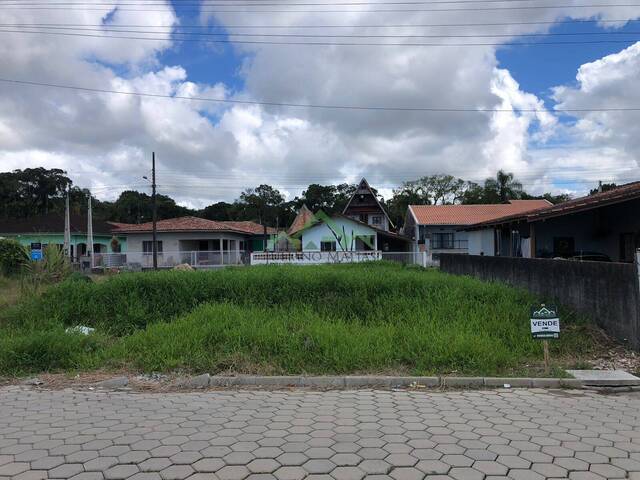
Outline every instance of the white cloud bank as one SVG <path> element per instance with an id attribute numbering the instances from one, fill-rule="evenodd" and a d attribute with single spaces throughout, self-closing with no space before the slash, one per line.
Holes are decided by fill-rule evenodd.
<path id="1" fill-rule="evenodd" d="M 185 66 L 160 64 L 159 53 L 179 47 L 169 40 L 148 41 L 1 33 L 0 61 L 3 77 L 105 89 L 170 95 L 261 100 L 311 104 L 454 107 L 509 110 L 497 113 L 454 113 L 359 111 L 229 105 L 192 101 L 93 93 L 0 84 L 0 171 L 41 165 L 68 169 L 76 184 L 93 187 L 100 197 L 113 197 L 127 185 L 140 185 L 149 168 L 150 151 L 157 151 L 162 189 L 186 204 L 198 206 L 238 196 L 240 189 L 267 182 L 293 194 L 308 183 L 353 181 L 363 174 L 383 190 L 423 174 L 446 172 L 477 181 L 504 167 L 519 174 L 530 191 L 556 190 L 582 170 L 586 179 L 624 180 L 637 170 L 638 132 L 637 112 L 588 113 L 576 115 L 575 124 L 566 125 L 535 96 L 522 90 L 509 71 L 497 65 L 495 46 L 433 48 L 412 46 L 390 47 L 323 47 L 234 45 L 242 58 L 243 91 L 234 92 L 212 78 L 210 84 L 193 83 Z M 639 44 L 579 68 L 576 85 L 555 87 L 553 97 L 560 109 L 640 105 L 640 91 L 635 84 L 639 74 L 640 50 Z M 381 23 L 434 23 L 429 13 L 394 14 L 392 19 L 371 12 L 336 15 L 300 13 L 260 18 L 260 23 L 276 22 L 280 25 L 344 24 L 340 34 L 381 32 L 354 26 Z M 115 13 L 70 11 L 46 14 L 46 22 L 99 24 L 106 18 L 111 25 L 175 25 L 179 22 L 169 2 L 152 12 L 134 12 L 116 8 Z M 502 13 L 499 21 L 550 20 L 567 16 L 585 18 L 603 12 L 583 8 Z M 3 18 L 4 23 L 44 22 L 43 13 L 19 9 Z M 204 19 L 226 25 L 249 23 L 245 14 L 226 14 Z M 509 34 L 539 32 L 548 27 L 520 25 L 503 28 Z M 537 148 L 561 137 L 565 148 Z M 440 15 L 437 22 L 460 21 L 458 14 Z M 477 13 L 472 22 L 496 20 L 487 13 Z M 465 29 L 464 34 L 487 33 L 480 27 Z M 433 28 L 420 30 L 426 34 L 443 32 Z M 539 114 L 521 111 L 540 108 Z M 626 18 L 619 9 L 614 18 Z M 574 183 L 568 190 L 581 190 Z"/>

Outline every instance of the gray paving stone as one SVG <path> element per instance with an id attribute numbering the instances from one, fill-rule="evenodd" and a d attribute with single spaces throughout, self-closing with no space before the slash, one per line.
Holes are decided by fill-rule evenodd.
<path id="1" fill-rule="evenodd" d="M 83 472 L 83 465 L 76 463 L 66 463 L 50 470 L 48 474 L 49 478 L 56 479 L 68 479 L 79 473 Z"/>
<path id="2" fill-rule="evenodd" d="M 217 458 L 206 458 L 196 461 L 192 466 L 196 472 L 211 473 L 215 472 L 219 470 L 225 466 L 225 462 L 221 459 Z"/>
<path id="3" fill-rule="evenodd" d="M 149 458 L 138 465 L 141 472 L 145 473 L 148 472 L 159 472 L 172 465 L 170 460 L 167 458 Z"/>
<path id="4" fill-rule="evenodd" d="M 118 459 L 114 457 L 99 457 L 84 463 L 84 470 L 87 472 L 103 472 L 107 470 L 118 463 Z"/>
<path id="5" fill-rule="evenodd" d="M 251 472 L 244 466 L 226 466 L 215 473 L 217 477 L 222 480 L 241 480 L 249 476 Z"/>
<path id="6" fill-rule="evenodd" d="M 365 477 L 365 473 L 357 467 L 337 467 L 331 472 L 331 476 L 336 480 L 360 480 Z"/>
<path id="7" fill-rule="evenodd" d="M 48 472 L 44 470 L 29 470 L 12 477 L 12 480 L 43 480 L 48 478 Z"/>
<path id="8" fill-rule="evenodd" d="M 292 466 L 284 466 L 276 470 L 273 474 L 278 480 L 300 480 L 304 479 L 307 475 L 307 471 L 300 467 Z"/>
<path id="9" fill-rule="evenodd" d="M 194 473 L 194 469 L 189 465 L 172 465 L 160 471 L 160 475 L 163 480 L 183 480 L 187 478 Z"/>
<path id="10" fill-rule="evenodd" d="M 485 475 L 481 472 L 472 468 L 466 467 L 454 467 L 449 471 L 448 475 L 453 478 L 457 480 L 483 480 Z"/>
<path id="11" fill-rule="evenodd" d="M 272 459 L 256 459 L 246 465 L 250 472 L 255 473 L 271 473 L 278 469 L 281 465 L 276 461 Z"/>
<path id="12" fill-rule="evenodd" d="M 105 471 L 104 474 L 105 479 L 110 480 L 120 480 L 127 479 L 140 471 L 137 465 L 117 465 Z"/>
<path id="13" fill-rule="evenodd" d="M 320 480 L 430 478 L 504 480 L 505 476 L 514 480 L 627 478 L 635 480 L 640 469 L 640 433 L 637 414 L 640 409 L 640 394 L 605 396 L 583 391 L 560 394 L 541 389 L 431 392 L 392 391 L 232 391 L 165 394 L 32 391 L 0 387 L 0 480 L 28 480 L 52 473 L 60 478 L 120 480 L 132 478 L 163 480 L 189 478 L 193 480 L 258 479 L 295 480 L 304 478 Z M 29 411 L 32 405 L 38 405 L 38 411 Z"/>
<path id="14" fill-rule="evenodd" d="M 336 468 L 336 464 L 329 460 L 323 459 L 312 459 L 303 464 L 302 467 L 304 469 L 308 472 L 312 474 L 320 474 L 329 473 Z"/>

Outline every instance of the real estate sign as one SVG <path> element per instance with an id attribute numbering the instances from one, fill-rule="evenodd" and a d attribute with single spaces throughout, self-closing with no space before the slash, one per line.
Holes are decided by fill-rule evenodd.
<path id="1" fill-rule="evenodd" d="M 555 305 L 542 305 L 531 307 L 531 330 L 532 338 L 537 339 L 558 339 L 560 332 L 560 323 L 558 309 Z"/>

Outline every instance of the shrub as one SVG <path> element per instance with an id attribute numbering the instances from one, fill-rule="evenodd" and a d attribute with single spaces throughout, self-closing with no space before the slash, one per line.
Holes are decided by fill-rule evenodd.
<path id="1" fill-rule="evenodd" d="M 14 375 L 23 373 L 83 368 L 92 365 L 92 358 L 104 348 L 106 341 L 105 337 L 93 334 L 87 336 L 79 333 L 67 333 L 62 329 L 57 329 L 34 331 L 12 335 L 5 335 L 0 340 L 0 372 Z"/>
<path id="2" fill-rule="evenodd" d="M 17 274 L 28 259 L 26 249 L 21 244 L 14 240 L 8 239 L 0 239 L 0 273 L 7 275 Z"/>
<path id="3" fill-rule="evenodd" d="M 24 288 L 36 291 L 41 287 L 48 284 L 58 282 L 66 278 L 71 272 L 71 265 L 68 258 L 64 254 L 62 250 L 55 245 L 48 245 L 44 248 L 42 260 L 37 261 L 31 260 L 25 263 L 25 271 L 27 275 L 24 279 Z"/>

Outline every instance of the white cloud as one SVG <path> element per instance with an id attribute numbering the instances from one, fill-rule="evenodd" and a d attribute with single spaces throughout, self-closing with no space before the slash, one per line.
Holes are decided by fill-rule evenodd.
<path id="1" fill-rule="evenodd" d="M 161 64 L 159 54 L 177 46 L 165 39 L 151 41 L 0 33 L 0 61 L 4 77 L 140 93 L 333 105 L 422 106 L 513 110 L 496 114 L 334 110 L 239 105 L 22 87 L 0 84 L 0 170 L 39 165 L 67 168 L 78 185 L 100 187 L 99 196 L 112 197 L 122 185 L 137 185 L 148 171 L 150 151 L 157 151 L 161 190 L 193 206 L 236 197 L 242 188 L 268 182 L 294 196 L 307 183 L 355 181 L 363 174 L 382 190 L 423 174 L 446 172 L 477 181 L 504 167 L 523 175 L 528 188 L 564 188 L 553 181 L 561 164 L 574 174 L 587 155 L 538 147 L 562 135 L 565 141 L 593 146 L 588 154 L 609 165 L 628 165 L 640 137 L 629 114 L 580 114 L 574 126 L 562 126 L 552 112 L 528 113 L 520 110 L 545 109 L 540 99 L 522 90 L 509 71 L 497 65 L 495 46 L 434 48 L 411 46 L 365 47 L 325 47 L 233 45 L 244 61 L 239 73 L 245 85 L 238 92 L 216 81 L 214 74 L 209 84 L 192 82 L 187 66 Z M 554 98 L 561 106 L 640 104 L 639 92 L 633 82 L 638 76 L 638 51 L 637 46 L 580 68 L 577 86 L 554 89 Z M 381 30 L 356 26 L 380 23 L 443 23 L 459 21 L 459 14 L 414 13 L 383 15 L 366 12 L 335 15 L 300 13 L 259 17 L 259 23 L 276 22 L 281 25 L 345 24 L 339 34 L 375 34 Z M 144 24 L 173 26 L 180 22 L 168 1 L 163 8 L 154 5 L 155 12 L 133 12 L 121 7 L 112 13 L 73 10 L 46 14 L 19 9 L 7 16 L 6 23 L 34 22 L 102 24 L 104 17 L 113 25 Z M 600 12 L 596 9 L 502 11 L 500 22 L 547 20 L 569 16 L 585 19 Z M 245 14 L 224 14 L 212 19 L 223 25 L 250 23 Z M 544 31 L 548 26 L 519 25 L 500 30 L 512 34 Z M 495 21 L 495 14 L 478 12 L 470 22 Z M 464 34 L 487 33 L 486 27 L 465 28 Z M 436 35 L 444 30 L 433 27 L 413 32 Z M 631 9 L 606 19 L 632 15 Z M 388 28 L 390 35 L 404 32 Z M 210 51 L 213 61 L 220 52 Z"/>

